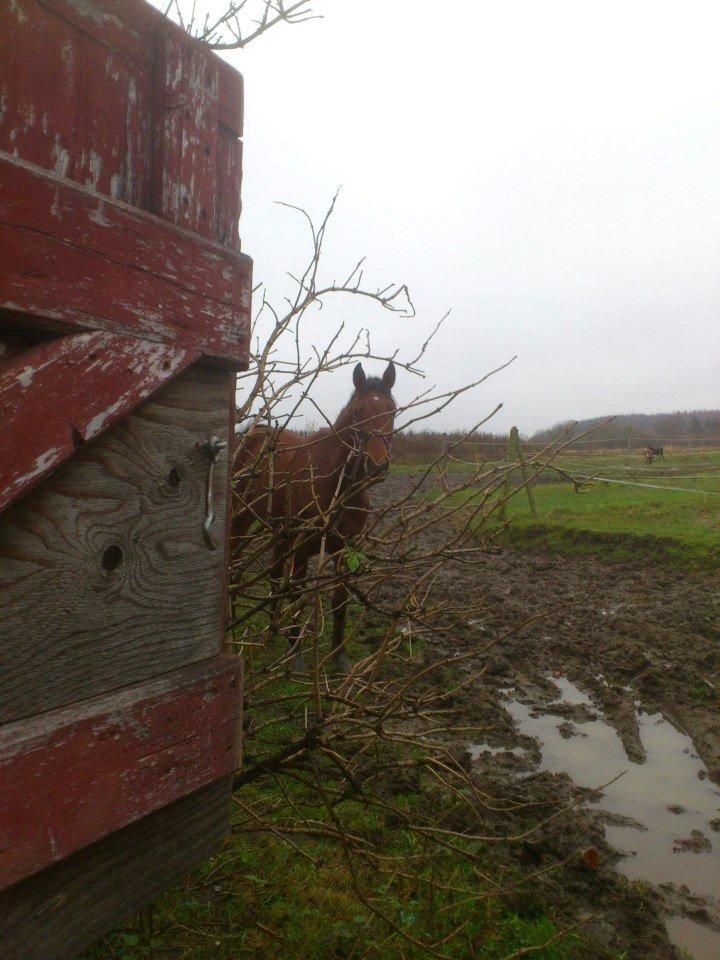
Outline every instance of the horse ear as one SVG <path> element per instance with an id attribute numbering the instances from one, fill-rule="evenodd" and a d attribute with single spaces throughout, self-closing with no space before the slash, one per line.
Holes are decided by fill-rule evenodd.
<path id="1" fill-rule="evenodd" d="M 394 363 L 390 361 L 382 376 L 382 380 L 385 386 L 390 390 L 394 386 L 396 378 L 396 371 Z"/>
<path id="2" fill-rule="evenodd" d="M 360 390 L 366 385 L 366 376 L 361 362 L 358 362 L 353 371 L 353 383 L 357 391 Z"/>

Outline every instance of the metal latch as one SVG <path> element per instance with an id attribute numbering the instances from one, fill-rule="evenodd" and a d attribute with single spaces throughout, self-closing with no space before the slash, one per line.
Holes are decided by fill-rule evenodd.
<path id="1" fill-rule="evenodd" d="M 212 537 L 211 529 L 215 519 L 213 496 L 214 471 L 220 451 L 228 446 L 227 441 L 221 440 L 216 436 L 212 436 L 202 447 L 209 461 L 207 478 L 205 518 L 202 527 L 203 539 L 210 550 L 216 550 L 216 545 Z"/>

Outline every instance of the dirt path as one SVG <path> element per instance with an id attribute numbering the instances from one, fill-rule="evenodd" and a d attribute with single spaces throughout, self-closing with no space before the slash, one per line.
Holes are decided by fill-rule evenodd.
<path id="1" fill-rule="evenodd" d="M 494 856 L 540 871 L 558 860 L 571 859 L 563 869 L 541 875 L 536 884 L 571 921 L 598 914 L 588 925 L 599 941 L 631 958 L 673 958 L 679 955 L 667 939 L 663 918 L 675 913 L 681 918 L 670 923 L 676 940 L 692 949 L 695 958 L 720 957 L 720 906 L 710 894 L 720 888 L 694 881 L 720 870 L 719 821 L 682 837 L 683 826 L 699 804 L 715 804 L 720 819 L 720 793 L 714 794 L 712 781 L 720 784 L 720 576 L 689 576 L 655 565 L 605 564 L 592 559 L 507 551 L 485 555 L 477 566 L 448 564 L 434 585 L 435 598 L 464 596 L 484 603 L 484 612 L 432 647 L 463 651 L 510 634 L 482 656 L 488 671 L 455 705 L 467 720 L 481 725 L 483 746 L 466 757 L 474 773 L 493 795 L 520 797 L 547 815 L 559 803 L 588 798 L 583 787 L 600 785 L 616 754 L 629 769 L 628 786 L 609 788 L 600 803 L 585 803 L 519 843 L 496 849 Z M 671 831 L 665 821 L 678 813 L 669 882 L 663 882 L 668 863 L 650 869 L 653 886 L 624 879 L 617 870 L 642 878 L 644 861 L 652 862 L 653 829 Z M 637 864 L 620 856 L 607 840 L 628 835 L 627 825 L 635 819 L 651 828 L 645 856 L 638 842 Z M 488 810 L 488 824 L 511 833 L 529 822 L 526 809 L 519 815 Z M 388 504 L 411 485 L 409 478 L 392 477 L 375 492 L 376 503 Z M 588 867 L 578 852 L 590 848 L 601 850 L 603 862 L 598 870 Z M 672 801 L 676 786 L 687 800 L 690 811 Z M 520 623 L 552 610 L 541 619 L 514 633 Z M 428 547 L 443 537 L 439 531 L 426 533 Z M 393 584 L 386 585 L 386 599 L 392 601 Z M 454 680 L 450 670 L 439 682 Z"/>

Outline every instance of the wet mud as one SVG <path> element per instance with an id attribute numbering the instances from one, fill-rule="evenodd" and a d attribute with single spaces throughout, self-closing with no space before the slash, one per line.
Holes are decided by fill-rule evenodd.
<path id="1" fill-rule="evenodd" d="M 508 864 L 538 875 L 533 888 L 552 901 L 567 922 L 583 921 L 607 958 L 625 950 L 628 960 L 690 956 L 696 960 L 720 959 L 720 575 L 688 575 L 653 564 L 610 564 L 592 559 L 494 549 L 473 566 L 448 563 L 433 583 L 435 599 L 465 597 L 483 609 L 417 655 L 429 661 L 439 654 L 479 649 L 478 663 L 458 665 L 460 673 L 486 665 L 486 673 L 452 704 L 467 722 L 480 726 L 478 737 L 454 744 L 488 794 L 513 801 L 492 807 L 483 826 L 504 835 L 527 830 L 530 810 L 542 825 L 520 841 L 493 849 L 499 870 Z M 391 476 L 374 495 L 383 507 L 409 487 L 409 479 Z M 433 680 L 442 684 L 458 680 L 449 664 Z M 427 530 L 427 547 L 441 544 L 443 533 Z M 393 583 L 385 585 L 385 603 L 393 603 Z"/>

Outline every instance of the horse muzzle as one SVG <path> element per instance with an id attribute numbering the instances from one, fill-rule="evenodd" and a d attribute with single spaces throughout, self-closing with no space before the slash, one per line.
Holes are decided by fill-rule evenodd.
<path id="1" fill-rule="evenodd" d="M 356 441 L 361 457 L 361 469 L 365 480 L 380 480 L 388 473 L 390 465 L 391 441 L 385 434 L 379 431 L 373 431 L 367 434 L 358 434 Z"/>
<path id="2" fill-rule="evenodd" d="M 372 457 L 366 454 L 365 461 L 365 475 L 370 479 L 379 479 L 383 477 L 389 472 L 390 462 L 389 458 L 385 458 L 379 462 L 374 461 Z"/>

